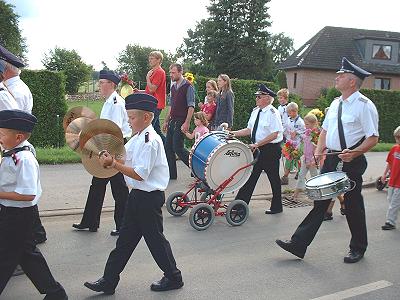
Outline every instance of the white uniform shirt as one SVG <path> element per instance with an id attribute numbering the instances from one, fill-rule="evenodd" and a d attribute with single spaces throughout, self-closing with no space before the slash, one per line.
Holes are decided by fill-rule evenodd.
<path id="1" fill-rule="evenodd" d="M 131 129 L 128 122 L 128 116 L 125 107 L 125 101 L 115 90 L 106 101 L 103 105 L 100 116 L 100 119 L 107 119 L 112 121 L 118 125 L 121 129 L 124 138 L 130 137 L 132 133 Z"/>
<path id="2" fill-rule="evenodd" d="M 348 99 L 342 101 L 342 97 L 337 98 L 332 102 L 322 126 L 323 129 L 327 131 L 326 140 L 326 145 L 329 150 L 341 151 L 338 129 L 338 114 L 339 100 L 343 102 L 342 109 L 342 122 L 347 149 L 351 147 L 361 140 L 363 137 L 367 138 L 371 136 L 379 136 L 378 129 L 378 122 L 379 118 L 377 110 L 372 101 L 357 91 L 351 95 Z"/>
<path id="3" fill-rule="evenodd" d="M 17 103 L 13 97 L 8 91 L 5 86 L 1 83 L 0 84 L 0 111 L 3 110 L 17 109 L 19 108 L 17 104 Z"/>
<path id="4" fill-rule="evenodd" d="M 33 201 L 15 201 L 3 199 L 0 198 L 0 204 L 9 207 L 28 207 L 36 205 L 42 193 L 40 181 L 40 174 L 39 165 L 34 155 L 31 151 L 24 150 L 15 154 L 17 160 L 15 163 L 12 157 L 3 157 L 0 166 L 0 192 L 15 192 L 24 195 L 36 195 Z M 28 146 L 32 149 L 34 148 L 29 142 L 25 141 L 15 148 L 26 146 Z"/>
<path id="5" fill-rule="evenodd" d="M 5 85 L 12 96 L 13 96 L 17 103 L 19 109 L 26 112 L 31 113 L 32 113 L 33 103 L 33 98 L 30 90 L 28 86 L 21 80 L 19 76 L 16 76 L 4 81 L 4 85 Z"/>
<path id="6" fill-rule="evenodd" d="M 284 130 L 286 129 L 285 127 L 287 123 L 287 121 L 289 117 L 288 118 L 287 107 L 288 103 L 284 105 L 280 105 L 278 106 L 278 110 L 279 112 L 281 117 Z"/>
<path id="7" fill-rule="evenodd" d="M 283 130 L 281 118 L 279 113 L 277 109 L 271 105 L 267 105 L 269 106 L 263 108 L 260 114 L 259 121 L 256 133 L 255 141 L 258 142 L 262 140 L 271 134 L 275 132 L 279 132 L 277 138 L 269 143 L 278 143 L 282 141 L 283 137 Z M 252 112 L 248 122 L 247 128 L 249 128 L 252 132 L 254 124 L 256 120 L 259 109 L 259 107 L 255 107 Z"/>
<path id="8" fill-rule="evenodd" d="M 132 167 L 137 174 L 144 180 L 142 182 L 126 176 L 124 177 L 128 185 L 135 189 L 149 192 L 157 190 L 164 191 L 168 185 L 169 179 L 169 168 L 163 144 L 161 137 L 157 134 L 152 125 L 150 125 L 141 132 L 141 133 L 134 136 L 125 144 L 126 154 L 126 158 L 125 165 Z"/>
<path id="9" fill-rule="evenodd" d="M 298 115 L 297 117 L 293 119 L 289 117 L 286 122 L 284 135 L 285 135 L 286 140 L 291 140 L 297 143 L 298 145 L 301 141 L 301 137 L 303 133 L 304 135 L 305 129 L 305 124 L 303 119 Z M 292 138 L 291 135 L 292 132 L 296 132 L 296 134 L 297 134 L 295 138 Z"/>

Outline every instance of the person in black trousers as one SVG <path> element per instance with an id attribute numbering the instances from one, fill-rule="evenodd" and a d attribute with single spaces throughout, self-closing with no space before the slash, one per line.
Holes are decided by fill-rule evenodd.
<path id="1" fill-rule="evenodd" d="M 362 174 L 366 171 L 367 163 L 364 154 L 378 142 L 378 115 L 375 105 L 367 98 L 359 92 L 364 78 L 371 74 L 343 58 L 341 67 L 335 81 L 335 87 L 342 93 L 341 97 L 335 99 L 332 103 L 324 121 L 316 150 L 316 157 L 321 157 L 324 151 L 331 152 L 339 152 L 339 155 L 327 155 L 321 173 L 336 171 L 339 161 L 343 161 L 342 171 L 346 173 L 349 179 L 353 181 L 354 188 L 344 194 L 347 222 L 351 233 L 350 250 L 344 258 L 344 263 L 355 263 L 362 259 L 368 246 L 364 201 L 361 193 L 362 187 Z M 288 241 L 276 240 L 277 245 L 300 258 L 304 258 L 305 253 L 319 229 L 323 221 L 325 213 L 331 200 L 332 199 L 315 201 L 312 209 Z"/>
<path id="2" fill-rule="evenodd" d="M 249 204 L 252 195 L 257 182 L 262 172 L 266 172 L 271 185 L 273 195 L 270 209 L 265 210 L 265 214 L 275 214 L 283 212 L 281 197 L 281 186 L 279 172 L 279 163 L 281 155 L 281 149 L 280 144 L 283 138 L 283 128 L 281 118 L 277 109 L 272 106 L 273 101 L 276 94 L 262 83 L 256 93 L 256 101 L 257 107 L 253 109 L 248 124 L 247 128 L 231 132 L 237 137 L 250 135 L 252 143 L 250 146 L 254 151 L 257 147 L 260 152 L 258 160 L 254 166 L 252 173 L 249 179 L 239 190 L 235 198 L 242 200 Z"/>
<path id="3" fill-rule="evenodd" d="M 5 149 L 0 166 L 0 296 L 18 264 L 26 274 L 41 294 L 46 294 L 44 300 L 66 300 L 68 297 L 63 287 L 54 278 L 45 259 L 34 241 L 34 224 L 37 217 L 37 204 L 41 195 L 41 188 L 39 174 L 39 167 L 31 144 L 27 141 L 37 120 L 33 115 L 19 110 L 2 110 L 0 114 L 0 145 Z"/>
<path id="4" fill-rule="evenodd" d="M 165 199 L 164 191 L 169 183 L 169 173 L 167 160 L 161 137 L 157 133 L 151 125 L 157 105 L 157 99 L 150 95 L 142 93 L 136 93 L 126 97 L 126 107 L 132 128 L 137 134 L 126 144 L 127 154 L 125 164 L 119 163 L 107 152 L 99 158 L 104 168 L 114 168 L 127 176 L 127 180 L 132 189 L 129 196 L 123 222 L 115 248 L 110 254 L 106 264 L 103 276 L 96 281 L 83 283 L 86 287 L 94 291 L 113 295 L 120 279 L 120 275 L 130 258 L 139 242 L 143 237 L 155 261 L 164 274 L 162 279 L 151 284 L 151 291 L 163 291 L 182 288 L 183 284 L 181 272 L 177 267 L 170 244 L 163 234 L 163 224 L 162 209 Z"/>

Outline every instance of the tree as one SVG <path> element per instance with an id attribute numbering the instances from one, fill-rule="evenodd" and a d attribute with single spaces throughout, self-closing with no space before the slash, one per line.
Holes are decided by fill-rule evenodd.
<path id="1" fill-rule="evenodd" d="M 272 35 L 268 42 L 268 46 L 271 50 L 273 56 L 272 59 L 274 63 L 276 66 L 280 63 L 282 62 L 293 53 L 294 49 L 293 44 L 293 39 L 289 37 L 284 35 L 284 33 L 280 33 L 278 34 Z"/>
<path id="2" fill-rule="evenodd" d="M 0 44 L 2 45 L 14 54 L 20 57 L 25 58 L 24 53 L 25 55 L 26 49 L 25 38 L 22 37 L 21 32 L 18 26 L 19 24 L 19 16 L 14 11 L 14 5 L 9 4 L 2 0 L 0 0 Z"/>
<path id="3" fill-rule="evenodd" d="M 121 73 L 127 73 L 129 77 L 133 80 L 137 82 L 139 81 L 146 82 L 146 76 L 149 69 L 148 62 L 148 57 L 150 53 L 156 49 L 148 47 L 143 47 L 136 44 L 132 45 L 128 44 L 125 49 L 119 55 L 117 59 L 119 64 L 118 69 Z M 162 68 L 166 71 L 168 75 L 170 65 L 175 62 L 175 56 L 162 50 L 159 51 L 163 54 Z"/>
<path id="4" fill-rule="evenodd" d="M 269 73 L 273 67 L 272 60 L 272 55 L 267 43 L 270 35 L 267 30 L 270 25 L 267 3 L 271 0 L 211 0 L 211 4 L 207 8 L 210 15 L 208 19 L 204 19 L 197 24 L 195 30 L 189 30 L 188 35 L 178 52 L 184 59 L 185 64 L 192 66 L 193 68 L 206 71 L 203 75 L 214 76 L 221 73 L 225 73 L 232 77 L 247 79 L 265 79 L 265 75 Z"/>
<path id="5" fill-rule="evenodd" d="M 72 94 L 77 93 L 80 86 L 85 82 L 89 80 L 92 73 L 93 67 L 84 63 L 81 58 L 75 50 L 68 50 L 63 48 L 55 47 L 55 50 L 50 50 L 48 54 L 45 54 L 44 58 L 42 62 L 46 69 L 53 71 L 63 71 L 66 76 L 66 89 L 67 93 Z"/>

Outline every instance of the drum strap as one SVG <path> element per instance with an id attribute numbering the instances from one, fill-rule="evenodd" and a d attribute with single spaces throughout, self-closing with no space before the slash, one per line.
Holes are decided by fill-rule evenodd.
<path id="1" fill-rule="evenodd" d="M 252 143 L 255 143 L 256 137 L 256 133 L 259 121 L 261 111 L 263 110 L 259 108 L 259 109 L 254 125 L 252 129 L 251 139 Z"/>
<path id="2" fill-rule="evenodd" d="M 342 107 L 343 101 L 339 101 L 338 116 L 338 130 L 340 143 L 342 150 L 346 149 L 347 147 L 345 139 L 343 126 L 341 118 L 342 116 Z"/>

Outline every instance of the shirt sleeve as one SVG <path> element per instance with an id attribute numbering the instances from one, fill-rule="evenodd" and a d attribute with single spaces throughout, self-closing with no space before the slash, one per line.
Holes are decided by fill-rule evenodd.
<path id="1" fill-rule="evenodd" d="M 187 102 L 187 107 L 195 107 L 195 93 L 194 89 L 192 85 L 189 85 L 188 89 L 187 90 L 186 96 Z"/>
<path id="2" fill-rule="evenodd" d="M 393 162 L 393 158 L 395 149 L 395 147 L 392 147 L 392 148 L 388 154 L 387 157 L 386 162 L 391 166 Z"/>
<path id="3" fill-rule="evenodd" d="M 271 115 L 270 125 L 271 127 L 271 132 L 283 132 L 283 127 L 279 112 L 280 111 L 277 111 Z"/>
<path id="4" fill-rule="evenodd" d="M 163 73 L 162 69 L 157 69 L 154 73 L 150 80 L 152 84 L 157 85 L 155 86 L 159 87 L 163 81 L 164 77 L 164 71 Z"/>
<path id="5" fill-rule="evenodd" d="M 144 143 L 142 150 L 140 153 L 140 159 L 134 161 L 134 167 L 133 165 L 134 170 L 144 181 L 147 180 L 154 166 L 157 157 L 157 153 L 158 149 L 157 148 L 156 143 L 152 143 L 148 142 L 149 143 Z"/>
<path id="6" fill-rule="evenodd" d="M 36 196 L 38 192 L 38 184 L 39 170 L 35 160 L 33 159 L 29 159 L 25 157 L 20 159 L 17 164 L 17 182 L 15 192 L 22 195 L 32 195 Z"/>
<path id="7" fill-rule="evenodd" d="M 362 125 L 366 138 L 373 136 L 379 136 L 378 127 L 378 123 L 379 117 L 376 108 L 372 102 L 368 101 L 364 107 L 364 109 L 362 113 Z"/>

